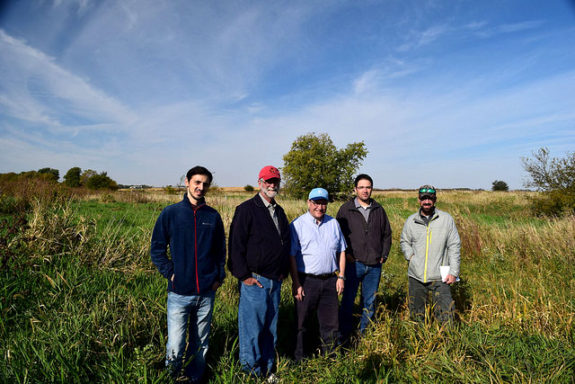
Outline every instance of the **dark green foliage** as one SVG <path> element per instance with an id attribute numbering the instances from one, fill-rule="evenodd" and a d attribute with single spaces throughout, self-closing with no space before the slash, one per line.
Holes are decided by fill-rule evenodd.
<path id="1" fill-rule="evenodd" d="M 244 190 L 247 192 L 252 192 L 254 191 L 254 187 L 248 184 L 248 186 L 247 184 L 244 188 Z"/>
<path id="2" fill-rule="evenodd" d="M 64 176 L 64 184 L 68 186 L 69 187 L 76 188 L 81 186 L 81 168 L 77 167 L 72 167 L 74 168 L 70 168 Z"/>
<path id="3" fill-rule="evenodd" d="M 348 144 L 344 149 L 337 149 L 328 134 L 320 134 L 310 133 L 299 137 L 293 142 L 290 151 L 283 158 L 285 164 L 282 170 L 285 183 L 285 189 L 287 193 L 299 198 L 306 196 L 311 189 L 321 187 L 327 189 L 333 199 L 339 192 L 346 193 L 353 189 L 353 176 L 368 152 L 363 142 Z"/>
<path id="4" fill-rule="evenodd" d="M 50 168 L 43 168 L 38 170 L 38 174 L 39 174 L 45 177 L 50 180 L 55 181 L 53 182 L 58 182 L 59 178 L 59 170 Z"/>
<path id="5" fill-rule="evenodd" d="M 37 171 L 28 171 L 17 174 L 13 172 L 2 174 L 0 174 L 0 183 L 5 183 L 18 182 L 18 181 L 34 179 L 42 180 L 53 183 L 57 183 L 59 176 L 59 171 L 55 169 L 49 168 L 44 168 Z"/>
<path id="6" fill-rule="evenodd" d="M 575 152 L 569 153 L 563 158 L 550 158 L 548 148 L 540 148 L 537 152 L 533 152 L 533 158 L 522 158 L 524 169 L 528 172 L 531 179 L 526 184 L 527 187 L 532 187 L 543 192 L 542 196 L 534 201 L 533 208 L 536 213 L 550 215 L 571 214 L 575 214 Z"/>
<path id="7" fill-rule="evenodd" d="M 90 189 L 96 190 L 101 189 L 110 189 L 114 190 L 118 189 L 117 183 L 108 176 L 107 177 L 107 172 L 96 173 L 98 172 L 91 170 L 87 170 L 82 173 L 81 178 L 82 185 Z"/>
<path id="8" fill-rule="evenodd" d="M 89 169 L 82 171 L 80 178 L 80 182 L 82 186 L 86 186 L 88 180 L 92 177 L 98 174 L 95 170 Z"/>
<path id="9" fill-rule="evenodd" d="M 508 185 L 505 181 L 499 180 L 494 180 L 492 184 L 492 191 L 508 191 L 509 189 Z"/>
<path id="10" fill-rule="evenodd" d="M 107 176 L 107 172 L 102 172 L 102 173 L 95 175 L 88 179 L 86 186 L 90 189 L 117 189 L 117 183 Z"/>

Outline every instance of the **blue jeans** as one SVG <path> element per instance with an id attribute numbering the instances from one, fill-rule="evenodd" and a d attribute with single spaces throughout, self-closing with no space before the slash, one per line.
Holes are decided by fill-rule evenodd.
<path id="1" fill-rule="evenodd" d="M 375 311 L 375 299 L 378 289 L 381 276 L 381 264 L 370 266 L 355 260 L 355 262 L 347 262 L 345 272 L 346 280 L 340 310 L 340 331 L 343 342 L 347 340 L 353 331 L 353 314 L 355 298 L 360 284 L 361 284 L 362 313 L 360 323 L 360 332 L 363 333 L 371 321 Z"/>
<path id="2" fill-rule="evenodd" d="M 184 373 L 192 382 L 200 380 L 205 370 L 205 358 L 208 348 L 208 338 L 212 317 L 215 292 L 211 291 L 201 295 L 179 295 L 173 292 L 168 292 L 167 311 L 168 341 L 166 347 L 166 365 L 175 377 L 179 375 L 181 368 L 185 365 Z M 189 334 L 189 341 L 186 349 L 186 334 L 187 330 Z"/>
<path id="3" fill-rule="evenodd" d="M 265 377 L 272 371 L 275 360 L 275 349 L 277 341 L 277 325 L 281 287 L 281 281 L 272 280 L 259 275 L 252 274 L 262 285 L 263 289 L 255 285 L 248 286 L 240 281 L 240 296 L 238 316 L 239 338 L 239 358 L 243 370 L 257 376 Z"/>

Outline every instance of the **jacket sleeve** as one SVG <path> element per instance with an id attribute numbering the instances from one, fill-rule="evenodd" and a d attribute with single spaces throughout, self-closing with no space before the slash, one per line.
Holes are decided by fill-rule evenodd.
<path id="1" fill-rule="evenodd" d="M 174 269 L 172 260 L 167 257 L 167 250 L 170 239 L 169 236 L 169 229 L 168 216 L 164 209 L 157 220 L 153 230 L 151 242 L 151 250 L 150 252 L 152 261 L 159 271 L 165 278 L 170 279 L 173 274 Z"/>
<path id="2" fill-rule="evenodd" d="M 247 254 L 247 245 L 249 238 L 249 233 L 251 225 L 251 221 L 249 217 L 249 212 L 241 206 L 238 206 L 235 211 L 230 228 L 229 241 L 229 257 L 228 266 L 232 274 L 241 281 L 251 276 L 250 270 L 247 265 L 246 252 Z"/>
<path id="3" fill-rule="evenodd" d="M 289 276 L 290 270 L 290 261 L 291 239 L 291 228 L 290 224 L 287 219 L 287 217 L 282 208 L 281 220 L 285 223 L 281 226 L 285 229 L 282 230 L 282 240 L 283 250 L 285 254 L 283 266 L 282 270 L 285 277 Z"/>
<path id="4" fill-rule="evenodd" d="M 344 237 L 346 242 L 346 244 L 350 245 L 351 243 L 349 236 L 350 232 L 349 225 L 349 220 L 346 214 L 345 203 L 339 209 L 336 218 Z M 353 255 L 353 250 L 351 246 L 348 246 L 345 252 L 349 255 Z"/>
<path id="5" fill-rule="evenodd" d="M 410 218 L 408 218 L 405 223 L 401 234 L 400 241 L 400 246 L 406 260 L 410 261 L 414 254 L 414 251 L 412 247 L 412 235 L 410 230 L 409 225 Z"/>
<path id="6" fill-rule="evenodd" d="M 218 270 L 218 280 L 220 283 L 224 281 L 226 275 L 225 270 L 226 248 L 226 243 L 225 232 L 223 222 L 219 213 L 216 226 L 216 236 L 214 246 L 216 250 Z"/>
<path id="7" fill-rule="evenodd" d="M 446 246 L 450 269 L 450 274 L 454 276 L 459 276 L 460 270 L 460 251 L 461 245 L 460 238 L 454 221 L 451 217 L 450 225 L 447 242 Z"/>
<path id="8" fill-rule="evenodd" d="M 382 232 L 383 242 L 382 253 L 383 263 L 387 260 L 390 252 L 392 240 L 392 231 L 390 223 L 386 213 L 382 207 L 383 213 Z"/>

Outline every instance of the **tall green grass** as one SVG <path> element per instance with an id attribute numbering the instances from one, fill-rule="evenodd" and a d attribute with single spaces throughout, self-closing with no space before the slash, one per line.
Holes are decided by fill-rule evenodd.
<path id="1" fill-rule="evenodd" d="M 435 382 L 474 383 L 539 382 L 572 383 L 575 372 L 574 296 L 575 280 L 575 218 L 546 219 L 530 216 L 528 193 L 456 192 L 440 193 L 438 206 L 454 215 L 462 240 L 462 281 L 454 287 L 458 320 L 454 326 L 446 328 L 433 321 L 422 324 L 410 322 L 405 303 L 407 266 L 399 249 L 399 236 L 406 217 L 418 208 L 412 192 L 386 192 L 375 197 L 386 208 L 394 231 L 391 255 L 384 267 L 375 321 L 364 337 L 334 357 L 315 356 L 296 366 L 292 361 L 295 320 L 289 278 L 282 288 L 278 353 L 278 375 L 283 383 L 424 383 Z M 0 233 L 3 264 L 0 273 L 0 383 L 168 382 L 162 365 L 166 335 L 166 282 L 152 266 L 148 253 L 151 230 L 162 207 L 182 197 L 155 192 L 118 193 L 78 197 L 29 199 L 22 203 L 16 197 L 0 196 L 4 226 Z M 217 295 L 208 361 L 209 369 L 207 380 L 212 383 L 256 382 L 239 371 L 237 336 L 237 282 L 229 276 Z M 221 191 L 208 197 L 209 203 L 219 210 L 228 229 L 236 205 L 252 195 L 247 193 L 227 194 Z M 283 198 L 279 199 L 290 220 L 307 210 L 305 202 Z M 339 203 L 328 206 L 328 213 L 335 216 Z"/>

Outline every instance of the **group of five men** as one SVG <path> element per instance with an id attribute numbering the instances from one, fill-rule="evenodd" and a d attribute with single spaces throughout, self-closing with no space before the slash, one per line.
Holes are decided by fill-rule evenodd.
<path id="1" fill-rule="evenodd" d="M 238 314 L 239 358 L 243 370 L 255 376 L 274 379 L 275 348 L 277 343 L 277 328 L 282 280 L 291 275 L 297 322 L 295 360 L 300 361 L 309 353 L 309 331 L 312 319 L 317 315 L 322 352 L 330 354 L 338 344 L 348 342 L 354 330 L 353 313 L 355 298 L 360 285 L 362 313 L 358 330 L 363 333 L 373 318 L 382 265 L 388 257 L 391 246 L 391 227 L 384 208 L 372 198 L 373 180 L 363 173 L 355 178 L 355 197 L 341 206 L 335 219 L 326 214 L 329 196 L 324 188 L 316 188 L 309 192 L 307 203 L 308 211 L 290 224 L 283 209 L 276 202 L 281 180 L 279 169 L 266 165 L 258 175 L 259 193 L 236 208 L 229 231 L 228 269 L 238 280 L 240 294 Z M 166 366 L 176 378 L 184 368 L 184 374 L 190 382 L 199 382 L 203 375 L 215 294 L 225 278 L 225 234 L 222 220 L 217 211 L 206 205 L 204 197 L 212 181 L 212 174 L 205 167 L 197 166 L 188 171 L 186 178 L 186 194 L 181 202 L 166 207 L 159 216 L 152 234 L 151 259 L 168 282 Z M 453 302 L 449 288 L 459 274 L 459 236 L 451 215 L 435 208 L 436 192 L 434 187 L 426 185 L 419 189 L 420 210 L 407 219 L 401 235 L 401 248 L 408 262 L 409 290 L 408 298 L 410 313 L 416 319 L 424 319 L 429 292 L 433 293 L 436 317 L 444 323 L 453 319 Z M 342 295 L 340 307 L 337 295 Z"/>

